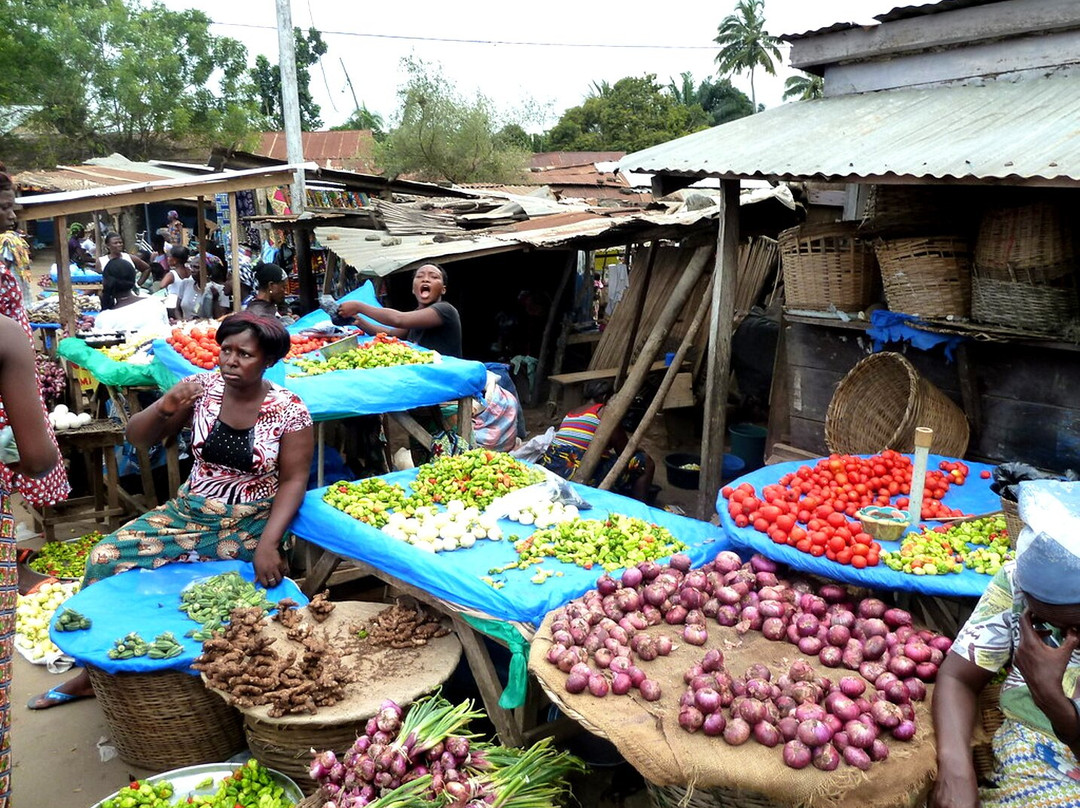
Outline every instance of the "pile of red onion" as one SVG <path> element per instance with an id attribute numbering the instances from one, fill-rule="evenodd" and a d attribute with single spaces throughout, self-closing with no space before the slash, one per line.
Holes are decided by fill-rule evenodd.
<path id="1" fill-rule="evenodd" d="M 742 677 L 735 677 L 726 670 L 722 652 L 712 649 L 684 675 L 688 686 L 680 701 L 679 725 L 685 730 L 723 738 L 729 745 L 741 745 L 751 738 L 769 748 L 783 744 L 783 760 L 787 766 L 800 770 L 811 764 L 822 771 L 834 771 L 842 762 L 863 770 L 888 757 L 889 748 L 883 737 L 887 732 L 898 741 L 911 741 L 915 734 L 914 711 L 910 702 L 893 703 L 880 691 L 871 690 L 859 676 L 845 676 L 836 683 L 818 675 L 806 660 L 796 659 L 787 671 L 774 679 L 770 668 L 759 662 L 749 666 Z"/>
<path id="2" fill-rule="evenodd" d="M 572 694 L 588 692 L 595 696 L 624 695 L 635 689 L 648 701 L 660 699 L 660 685 L 639 666 L 672 652 L 676 647 L 669 636 L 649 629 L 666 624 L 680 631 L 682 643 L 698 646 L 706 644 L 710 624 L 733 628 L 738 635 L 757 630 L 770 640 L 788 640 L 807 656 L 817 656 L 822 665 L 856 670 L 892 703 L 901 704 L 926 697 L 925 682 L 932 681 L 952 641 L 930 631 L 913 629 L 911 614 L 871 597 L 854 602 L 846 588 L 835 583 L 815 587 L 805 580 L 788 581 L 777 576 L 777 564 L 758 554 L 745 564 L 734 552 L 724 551 L 713 561 L 693 571 L 689 557 L 676 553 L 666 566 L 651 561 L 626 569 L 618 579 L 606 573 L 597 580 L 597 588 L 553 612 L 551 624 L 552 642 L 546 660 L 568 675 L 564 688 Z"/>

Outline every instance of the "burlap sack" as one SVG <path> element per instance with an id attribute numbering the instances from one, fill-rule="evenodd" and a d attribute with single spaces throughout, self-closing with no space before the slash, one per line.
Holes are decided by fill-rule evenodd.
<path id="1" fill-rule="evenodd" d="M 608 738 L 631 765 L 657 786 L 687 786 L 697 789 L 724 789 L 764 798 L 777 806 L 820 806 L 824 808 L 898 808 L 917 804 L 925 796 L 937 769 L 929 700 L 916 705 L 917 734 L 911 743 L 903 743 L 883 736 L 890 748 L 890 757 L 865 773 L 842 763 L 834 772 L 823 772 L 811 767 L 795 771 L 782 762 L 782 745 L 770 749 L 751 740 L 735 748 L 720 738 L 688 733 L 678 725 L 678 701 L 686 687 L 682 675 L 713 646 L 723 651 L 727 670 L 740 677 L 751 663 L 764 662 L 778 677 L 800 653 L 789 643 L 768 641 L 758 632 L 750 632 L 740 638 L 733 630 L 710 623 L 708 643 L 700 648 L 682 642 L 679 630 L 666 625 L 648 629 L 650 635 L 668 634 L 677 647 L 669 656 L 638 665 L 663 687 L 659 701 L 646 703 L 634 690 L 631 695 L 596 698 L 587 693 L 572 696 L 564 688 L 566 676 L 544 658 L 551 644 L 550 614 L 531 645 L 530 668 L 559 708 L 595 734 Z M 851 672 L 844 669 L 828 669 L 812 660 L 817 671 L 835 681 Z"/>

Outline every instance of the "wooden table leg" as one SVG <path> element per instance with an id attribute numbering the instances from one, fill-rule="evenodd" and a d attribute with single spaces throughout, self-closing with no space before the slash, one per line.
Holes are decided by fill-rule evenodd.
<path id="1" fill-rule="evenodd" d="M 325 550 L 312 567 L 307 571 L 301 591 L 309 598 L 322 591 L 331 576 L 343 559 L 336 554 Z"/>
<path id="2" fill-rule="evenodd" d="M 103 464 L 103 450 L 98 446 L 89 451 L 87 455 L 88 473 L 91 484 L 95 511 L 99 514 L 105 509 L 105 483 L 102 472 Z M 96 521 L 108 525 L 111 517 L 96 516 Z"/>
<path id="3" fill-rule="evenodd" d="M 502 743 L 507 746 L 522 746 L 524 739 L 522 729 L 514 719 L 513 713 L 502 708 L 498 703 L 503 688 L 488 651 L 483 643 L 482 636 L 456 614 L 451 614 L 453 623 L 484 703 L 485 711 L 492 722 Z"/>
<path id="4" fill-rule="evenodd" d="M 466 396 L 459 399 L 458 408 L 458 432 L 463 442 L 467 445 L 471 444 L 473 439 L 473 427 L 472 412 L 473 396 Z"/>
<path id="5" fill-rule="evenodd" d="M 164 441 L 164 445 L 166 453 L 166 459 L 168 478 L 168 495 L 170 499 L 176 497 L 181 483 L 180 477 L 179 460 L 179 449 L 176 437 Z"/>
<path id="6" fill-rule="evenodd" d="M 120 526 L 121 522 L 118 512 L 119 508 L 119 489 L 120 485 L 115 450 L 111 447 L 105 447 L 104 452 L 105 465 L 106 471 L 105 482 L 109 512 L 107 523 L 111 532 Z"/>

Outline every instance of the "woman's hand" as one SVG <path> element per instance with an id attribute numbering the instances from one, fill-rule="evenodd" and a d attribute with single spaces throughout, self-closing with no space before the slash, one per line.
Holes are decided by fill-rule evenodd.
<path id="1" fill-rule="evenodd" d="M 197 399 L 203 394 L 203 389 L 199 384 L 192 382 L 181 382 L 169 389 L 159 401 L 158 405 L 164 417 L 170 417 L 180 411 L 186 411 L 192 407 Z"/>
<path id="2" fill-rule="evenodd" d="M 1015 654 L 1015 664 L 1023 676 L 1037 705 L 1046 713 L 1047 706 L 1067 700 L 1062 685 L 1063 676 L 1073 653 L 1080 644 L 1080 637 L 1074 627 L 1068 630 L 1060 647 L 1054 648 L 1043 641 L 1033 622 L 1030 607 L 1025 609 L 1020 618 L 1020 641 Z"/>
<path id="3" fill-rule="evenodd" d="M 934 788 L 929 804 L 931 808 L 978 808 L 980 803 L 977 783 L 973 766 L 968 766 L 966 771 L 956 772 L 939 769 Z"/>
<path id="4" fill-rule="evenodd" d="M 259 542 L 255 552 L 253 561 L 257 583 L 269 588 L 280 584 L 288 571 L 288 565 L 278 547 L 278 542 L 264 539 Z"/>

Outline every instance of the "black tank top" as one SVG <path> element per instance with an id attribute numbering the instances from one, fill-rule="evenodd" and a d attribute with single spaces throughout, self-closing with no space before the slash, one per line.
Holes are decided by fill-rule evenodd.
<path id="1" fill-rule="evenodd" d="M 202 447 L 202 459 L 207 462 L 236 469 L 243 472 L 250 472 L 254 464 L 254 427 L 243 430 L 234 429 L 219 419 L 215 422 Z"/>

